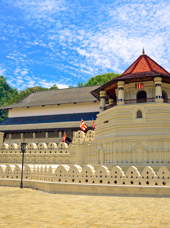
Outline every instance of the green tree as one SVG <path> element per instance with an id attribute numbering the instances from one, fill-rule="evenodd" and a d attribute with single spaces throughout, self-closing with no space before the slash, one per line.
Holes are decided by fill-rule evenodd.
<path id="1" fill-rule="evenodd" d="M 14 89 L 9 86 L 6 81 L 6 78 L 4 76 L 0 76 L 0 106 L 2 106 L 6 104 L 10 99 L 11 98 L 12 98 L 18 94 L 18 93 L 17 89 Z M 3 111 L 0 110 L 0 122 L 4 120 L 7 116 L 7 112 Z"/>
<path id="2" fill-rule="evenodd" d="M 84 86 L 82 82 L 79 82 L 77 85 L 77 87 L 83 87 Z"/>
<path id="3" fill-rule="evenodd" d="M 49 90 L 54 90 L 59 89 L 57 85 L 53 85 Z"/>
<path id="4" fill-rule="evenodd" d="M 27 90 L 20 91 L 20 93 L 19 93 L 8 101 L 7 105 L 10 105 L 18 102 L 23 99 L 34 91 L 34 92 L 48 90 L 47 88 L 43 88 L 39 86 L 35 86 L 37 87 L 32 87 L 25 89 Z"/>
<path id="5" fill-rule="evenodd" d="M 84 86 L 99 85 L 105 84 L 106 83 L 112 79 L 113 78 L 120 76 L 121 74 L 116 73 L 112 72 L 113 73 L 107 73 L 100 75 L 95 76 L 90 78 L 87 82 L 87 83 L 84 84 Z"/>

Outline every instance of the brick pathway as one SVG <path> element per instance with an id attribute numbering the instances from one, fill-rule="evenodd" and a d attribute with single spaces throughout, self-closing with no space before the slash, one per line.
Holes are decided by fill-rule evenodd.
<path id="1" fill-rule="evenodd" d="M 116 227 L 145 227 L 143 228 L 150 227 L 154 228 L 157 227 L 163 227 L 167 228 L 170 227 L 170 198 L 134 197 L 100 196 L 79 195 L 59 194 L 49 194 L 30 189 L 24 189 L 8 187 L 0 187 L 0 228 L 12 227 L 23 228 L 30 227 L 47 228 L 56 227 L 54 228 L 65 227 L 95 228 Z"/>

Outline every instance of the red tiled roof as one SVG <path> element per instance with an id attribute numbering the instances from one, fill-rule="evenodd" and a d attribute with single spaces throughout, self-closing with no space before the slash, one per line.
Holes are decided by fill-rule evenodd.
<path id="1" fill-rule="evenodd" d="M 140 77 L 149 76 L 150 73 L 150 76 L 157 75 L 157 74 L 161 74 L 165 75 L 170 76 L 170 73 L 167 71 L 153 60 L 148 56 L 144 54 L 138 57 L 138 58 L 124 73 L 120 76 L 116 78 L 115 78 L 111 80 L 119 79 L 134 78 L 138 75 L 140 75 Z"/>
<path id="2" fill-rule="evenodd" d="M 107 90 L 107 87 L 109 87 L 113 84 L 114 84 L 118 81 L 122 80 L 126 81 L 127 80 L 128 82 L 131 81 L 148 80 L 146 79 L 150 80 L 150 78 L 159 77 L 159 76 L 162 77 L 162 82 L 165 78 L 167 80 L 169 77 L 169 82 L 167 83 L 170 83 L 170 73 L 167 71 L 153 60 L 148 56 L 144 54 L 143 54 L 138 57 L 138 58 L 121 76 L 111 79 L 110 81 L 104 84 L 91 92 L 91 94 L 97 98 L 99 101 L 100 99 L 100 97 L 99 92 L 102 90 Z"/>

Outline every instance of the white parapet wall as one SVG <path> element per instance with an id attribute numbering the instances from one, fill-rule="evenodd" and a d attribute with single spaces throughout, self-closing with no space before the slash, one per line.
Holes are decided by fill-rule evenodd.
<path id="1" fill-rule="evenodd" d="M 166 167 L 162 166 L 157 173 L 149 166 L 145 167 L 141 173 L 135 166 L 131 166 L 126 172 L 119 166 L 115 166 L 110 170 L 105 166 L 99 166 L 95 169 L 93 166 L 89 165 L 82 167 L 78 165 L 70 165 L 72 166 L 61 164 L 63 165 L 24 165 L 24 171 L 23 182 L 25 187 L 35 188 L 39 190 L 50 192 L 73 193 L 99 194 L 116 195 L 136 195 L 165 196 L 170 196 L 170 173 Z M 0 186 L 13 186 L 20 187 L 21 169 L 21 165 L 3 164 L 0 164 Z"/>

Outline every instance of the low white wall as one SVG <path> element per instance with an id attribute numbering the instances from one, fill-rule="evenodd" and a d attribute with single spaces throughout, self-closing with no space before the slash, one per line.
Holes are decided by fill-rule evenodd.
<path id="1" fill-rule="evenodd" d="M 98 101 L 96 102 L 85 102 L 73 104 L 74 103 L 70 104 L 53 105 L 43 106 L 45 107 L 39 106 L 27 108 L 20 108 L 10 109 L 9 112 L 8 117 L 13 118 L 11 117 L 15 117 L 34 116 L 48 115 L 63 114 L 79 113 L 94 112 L 98 112 L 99 110 L 99 103 Z"/>
<path id="2" fill-rule="evenodd" d="M 38 181 L 24 180 L 23 183 L 23 187 L 27 187 L 47 192 L 56 193 L 63 193 L 84 194 L 90 194 L 117 195 L 121 195 L 142 196 L 170 196 L 170 187 L 156 187 L 140 186 L 142 187 L 136 186 L 126 186 L 116 185 L 118 186 L 110 185 L 99 185 L 85 184 L 63 183 L 58 183 L 48 182 Z M 5 180 L 0 180 L 0 186 L 20 187 L 20 180 L 11 180 L 3 179 Z"/>

